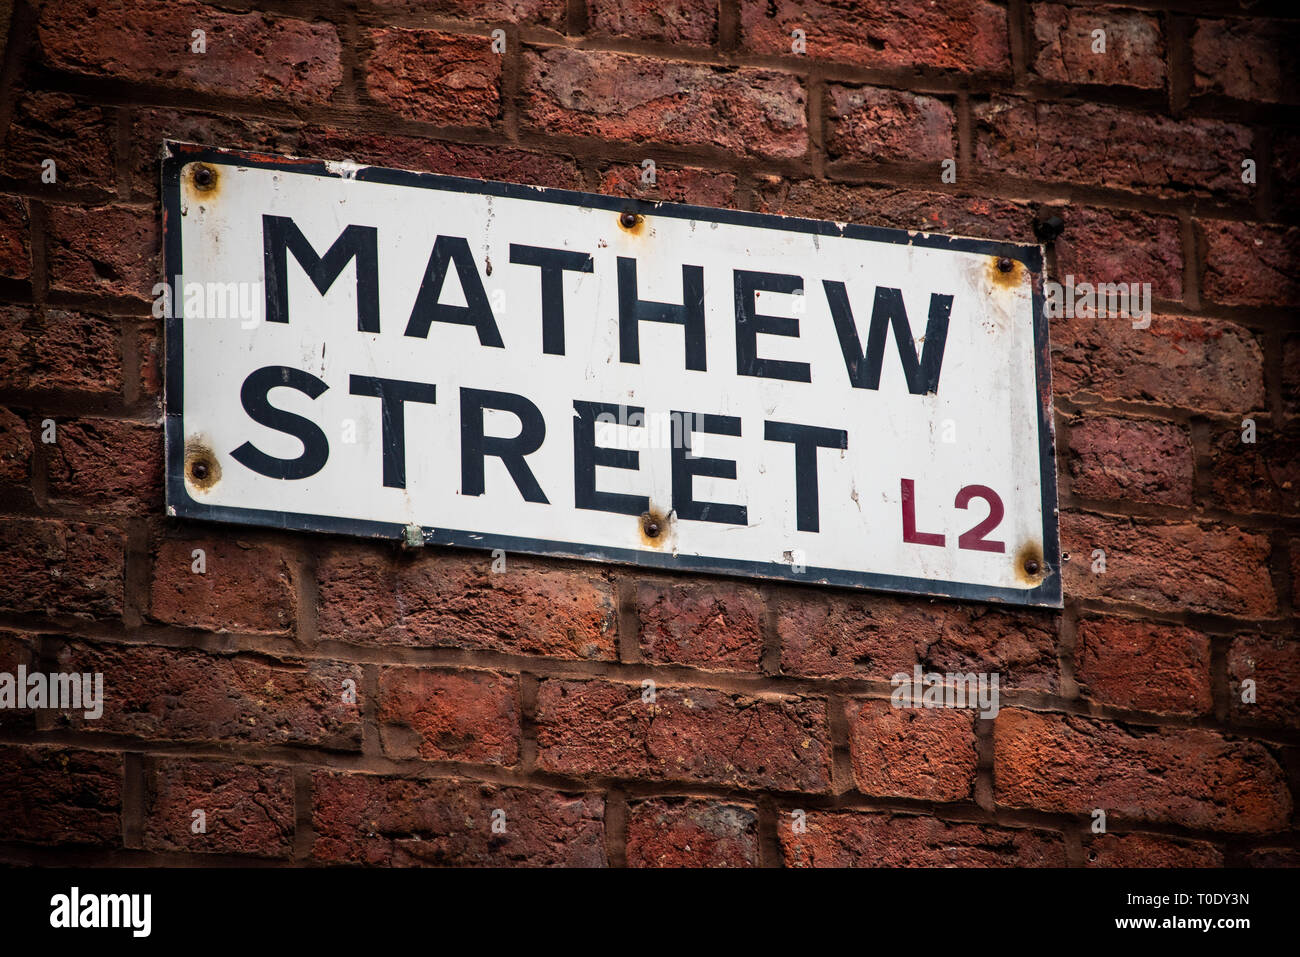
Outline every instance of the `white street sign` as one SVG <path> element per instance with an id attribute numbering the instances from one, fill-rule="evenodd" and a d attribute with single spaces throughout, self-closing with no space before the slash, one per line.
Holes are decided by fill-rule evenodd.
<path id="1" fill-rule="evenodd" d="M 169 144 L 163 170 L 168 322 L 166 403 L 169 513 L 187 517 L 729 574 L 1053 606 L 1061 602 L 1046 325 L 1041 306 L 1041 252 L 1037 247 L 670 204 Z"/>

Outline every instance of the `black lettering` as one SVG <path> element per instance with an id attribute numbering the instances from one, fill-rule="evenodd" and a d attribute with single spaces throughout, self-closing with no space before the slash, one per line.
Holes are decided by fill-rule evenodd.
<path id="1" fill-rule="evenodd" d="M 391 488 L 406 488 L 406 454 L 404 416 L 404 404 L 408 401 L 435 404 L 435 385 L 426 383 L 367 376 L 350 375 L 350 394 L 381 399 L 383 486 Z"/>
<path id="2" fill-rule="evenodd" d="M 621 514 L 639 515 L 649 510 L 649 497 L 596 490 L 596 467 L 601 466 L 635 471 L 639 469 L 639 451 L 632 449 L 619 449 L 596 446 L 595 441 L 595 428 L 599 416 L 605 415 L 614 417 L 620 422 L 644 421 L 644 408 L 621 406 L 609 403 L 574 400 L 576 415 L 573 420 L 574 450 L 575 507 Z"/>
<path id="3" fill-rule="evenodd" d="M 562 275 L 564 271 L 594 272 L 593 258 L 588 254 L 557 249 L 515 244 L 510 245 L 510 263 L 535 266 L 541 269 L 541 291 L 543 338 L 543 352 L 547 354 L 565 355 L 565 331 Z"/>
<path id="4" fill-rule="evenodd" d="M 230 453 L 235 460 L 261 475 L 282 480 L 295 480 L 309 477 L 319 472 L 326 464 L 329 452 L 327 437 L 317 425 L 304 417 L 275 407 L 269 403 L 268 394 L 272 388 L 281 387 L 293 388 L 315 399 L 329 388 L 324 381 L 303 370 L 285 366 L 267 366 L 254 371 L 245 380 L 241 388 L 241 402 L 248 416 L 260 425 L 297 437 L 303 444 L 303 453 L 295 459 L 284 459 L 267 455 L 247 441 Z"/>
<path id="5" fill-rule="evenodd" d="M 824 448 L 847 449 L 847 431 L 836 429 L 772 421 L 765 421 L 765 440 L 794 443 L 795 447 L 796 493 L 796 505 L 797 527 L 799 531 L 819 532 L 819 507 L 817 449 Z"/>
<path id="6" fill-rule="evenodd" d="M 636 259 L 618 256 L 617 272 L 619 315 L 620 360 L 625 363 L 640 364 L 639 322 L 646 321 L 681 324 L 685 331 L 685 367 L 691 370 L 706 371 L 703 267 L 691 265 L 682 265 L 683 305 L 643 300 L 638 297 Z"/>
<path id="7" fill-rule="evenodd" d="M 865 355 L 862 350 L 844 282 L 822 280 L 825 289 L 852 387 L 878 390 L 888 328 L 892 326 L 910 395 L 919 395 L 937 392 L 953 297 L 949 295 L 932 294 L 923 347 L 919 362 L 900 289 L 877 286 Z"/>
<path id="8" fill-rule="evenodd" d="M 504 392 L 460 388 L 462 463 L 462 494 L 480 496 L 485 492 L 484 459 L 490 455 L 500 458 L 526 501 L 550 504 L 524 458 L 541 447 L 545 438 L 545 422 L 541 412 L 534 404 L 522 396 Z M 483 410 L 488 408 L 513 413 L 521 422 L 521 434 L 511 439 L 484 436 Z"/>
<path id="9" fill-rule="evenodd" d="M 358 331 L 380 333 L 377 228 L 355 225 L 348 225 L 322 258 L 316 252 L 290 217 L 263 215 L 265 293 L 265 312 L 267 322 L 289 323 L 287 252 L 291 252 L 321 295 L 325 294 L 349 262 L 355 258 L 355 269 Z"/>
<path id="10" fill-rule="evenodd" d="M 768 316 L 757 313 L 754 294 L 758 290 L 783 293 L 792 293 L 803 288 L 803 281 L 799 276 L 735 270 L 734 278 L 737 364 L 737 374 L 799 382 L 811 382 L 810 367 L 807 363 L 761 358 L 757 356 L 757 335 L 764 334 L 799 337 L 799 324 L 797 318 Z"/>
<path id="11" fill-rule="evenodd" d="M 415 303 L 404 334 L 409 337 L 427 338 L 433 321 L 475 326 L 481 345 L 500 348 L 504 346 L 467 240 L 462 237 L 439 235 L 435 241 Z M 439 302 L 449 265 L 454 265 L 467 305 L 455 306 Z"/>
<path id="12" fill-rule="evenodd" d="M 689 413 L 673 412 L 673 416 L 685 422 L 681 444 L 674 443 L 671 458 L 673 507 L 679 519 L 706 521 L 743 526 L 747 525 L 747 508 L 742 505 L 697 501 L 693 495 L 693 477 L 698 476 L 714 477 L 735 480 L 737 473 L 736 461 L 691 455 L 691 434 L 696 431 L 722 435 L 741 436 L 741 421 L 739 417 L 709 414 L 698 416 Z M 702 428 L 694 427 L 702 419 Z"/>

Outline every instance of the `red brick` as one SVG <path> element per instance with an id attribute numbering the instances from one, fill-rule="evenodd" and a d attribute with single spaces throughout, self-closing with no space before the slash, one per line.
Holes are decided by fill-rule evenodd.
<path id="1" fill-rule="evenodd" d="M 1243 442 L 1239 418 L 1226 428 L 1221 425 L 1211 444 L 1209 470 L 1213 505 L 1239 512 L 1262 512 L 1291 515 L 1300 514 L 1300 423 L 1291 423 L 1282 430 L 1272 429 L 1266 421 L 1257 421 L 1255 443 Z"/>
<path id="2" fill-rule="evenodd" d="M 756 190 L 757 210 L 766 212 L 929 232 L 937 232 L 1036 243 L 1032 232 L 1033 210 L 1024 204 L 903 188 L 840 184 L 814 180 L 791 180 L 783 177 L 769 176 L 761 179 Z"/>
<path id="3" fill-rule="evenodd" d="M 977 759 L 974 734 L 975 710 L 953 708 L 895 708 L 889 700 L 851 700 L 845 704 L 854 781 L 859 791 L 870 796 L 912 798 L 921 800 L 959 801 L 970 798 L 974 783 Z"/>
<path id="4" fill-rule="evenodd" d="M 823 791 L 829 786 L 831 749 L 825 701 L 789 695 L 767 694 L 755 697 L 701 688 L 658 687 L 654 703 L 642 701 L 642 687 L 601 680 L 581 681 L 545 680 L 538 690 L 536 719 L 538 768 L 559 773 L 659 780 L 695 781 L 761 789 Z"/>
<path id="5" fill-rule="evenodd" d="M 297 613 L 295 555 L 280 546 L 254 544 L 234 539 L 204 538 L 165 541 L 159 544 L 155 557 L 148 615 L 154 620 L 184 627 L 241 632 L 288 633 L 293 629 Z M 193 571 L 196 548 L 204 551 L 204 574 Z"/>
<path id="6" fill-rule="evenodd" d="M 17 101 L 0 156 L 0 174 L 37 188 L 99 189 L 113 192 L 116 184 L 114 160 L 115 120 L 112 112 L 61 93 L 28 91 Z M 55 161 L 55 184 L 43 182 L 43 163 L 47 158 Z"/>
<path id="7" fill-rule="evenodd" d="M 27 280 L 31 275 L 31 257 L 29 237 L 30 221 L 26 200 L 20 197 L 0 196 L 0 277 L 18 280 Z"/>
<path id="8" fill-rule="evenodd" d="M 846 62 L 856 67 L 909 69 L 928 68 L 966 72 L 1010 72 L 1008 29 L 1006 9 L 985 0 L 955 0 L 939 5 L 920 0 L 864 0 L 847 5 L 833 0 L 741 0 L 740 35 L 743 49 L 762 54 L 791 54 L 791 32 L 799 27 L 805 31 L 808 58 Z"/>
<path id="9" fill-rule="evenodd" d="M 927 817 L 843 810 L 808 812 L 805 833 L 794 833 L 789 814 L 783 814 L 777 829 L 787 867 L 1065 867 L 1065 847 L 1060 835 L 1050 832 L 968 823 L 950 823 Z"/>
<path id="10" fill-rule="evenodd" d="M 1240 162 L 1252 152 L 1252 135 L 1247 126 L 1202 118 L 1177 120 L 1103 105 L 1034 102 L 999 98 L 975 106 L 976 160 L 980 166 L 1040 181 L 1057 180 L 1180 197 L 1190 191 L 1241 200 L 1249 197 L 1249 189 L 1240 180 Z"/>
<path id="11" fill-rule="evenodd" d="M 658 664 L 686 664 L 725 670 L 757 671 L 762 654 L 762 602 L 756 589 L 722 582 L 700 583 L 661 581 L 642 581 L 637 587 L 637 606 L 641 624 L 640 644 L 644 660 Z"/>
<path id="12" fill-rule="evenodd" d="M 297 122 L 282 120 L 262 120 L 164 108 L 138 110 L 132 117 L 128 161 L 130 165 L 131 185 L 135 194 L 153 199 L 159 195 L 162 142 L 166 139 L 207 145 L 234 144 L 241 149 L 294 154 L 299 153 L 297 137 L 298 126 Z"/>
<path id="13" fill-rule="evenodd" d="M 1300 868 L 1300 848 L 1290 847 L 1275 847 L 1273 848 L 1258 848 L 1250 850 L 1245 856 L 1245 866 L 1251 867 Z"/>
<path id="14" fill-rule="evenodd" d="M 319 565 L 320 635 L 351 641 L 375 641 L 386 644 L 466 648 L 574 659 L 612 660 L 615 656 L 614 633 L 616 618 L 611 584 L 604 573 L 544 565 L 510 557 L 505 573 L 491 574 L 489 556 L 442 552 L 412 557 L 373 552 L 338 551 L 323 557 Z"/>
<path id="15" fill-rule="evenodd" d="M 58 747 L 0 746 L 0 840 L 38 844 L 115 846 L 121 843 L 121 826 L 123 759 L 121 755 Z"/>
<path id="16" fill-rule="evenodd" d="M 1133 330 L 1131 320 L 1119 318 L 1063 318 L 1051 320 L 1053 391 L 1063 395 L 1086 393 L 1103 399 L 1150 402 L 1190 409 L 1234 411 L 1261 407 L 1265 401 L 1263 351 L 1251 332 L 1235 323 L 1180 317 L 1152 316 L 1150 328 Z"/>
<path id="17" fill-rule="evenodd" d="M 425 17 L 498 23 L 532 24 L 560 29 L 564 23 L 567 0 L 370 0 L 370 6 L 379 10 L 386 18 L 398 14 L 414 14 Z"/>
<path id="18" fill-rule="evenodd" d="M 588 33 L 592 35 L 660 41 L 677 45 L 711 45 L 716 41 L 718 26 L 718 0 L 588 0 Z"/>
<path id="19" fill-rule="evenodd" d="M 1045 79 L 1070 84 L 1088 83 L 1133 86 L 1148 89 L 1163 89 L 1165 82 L 1165 41 L 1159 18 L 1150 14 L 1110 7 L 1071 7 L 1055 4 L 1040 4 L 1032 7 L 1033 35 L 1030 52 L 1034 72 Z M 1095 53 L 1093 32 L 1096 28 L 1104 30 L 1105 53 Z"/>
<path id="20" fill-rule="evenodd" d="M 255 654 L 215 655 L 193 650 L 135 645 L 92 644 L 75 640 L 66 644 L 58 654 L 59 670 L 104 674 L 103 717 L 89 721 L 79 712 L 60 712 L 60 720 L 68 726 L 86 732 L 127 734 L 150 740 L 193 741 L 235 741 L 356 751 L 361 747 L 361 694 L 357 691 L 357 704 L 344 703 L 345 681 L 352 680 L 361 689 L 361 666 L 327 661 L 290 659 L 278 660 Z"/>
<path id="21" fill-rule="evenodd" d="M 52 287 L 62 290 L 128 296 L 152 302 L 154 285 L 161 281 L 159 226 L 155 212 L 151 209 L 120 207 L 75 208 L 54 206 L 49 209 L 49 261 Z"/>
<path id="22" fill-rule="evenodd" d="M 0 540 L 6 544 L 0 551 L 0 608 L 10 611 L 93 617 L 120 616 L 122 609 L 125 536 L 119 529 L 106 525 L 38 519 L 2 518 L 0 522 Z"/>
<path id="23" fill-rule="evenodd" d="M 380 671 L 378 711 L 384 754 L 397 759 L 418 757 L 430 761 L 459 761 L 512 766 L 519 761 L 520 735 L 519 691 L 518 678 L 493 672 L 400 668 L 385 668 Z"/>
<path id="24" fill-rule="evenodd" d="M 161 513 L 163 506 L 162 478 L 163 438 L 160 428 L 120 420 L 84 418 L 57 422 L 56 443 L 45 446 L 50 500 L 97 510 Z"/>
<path id="25" fill-rule="evenodd" d="M 558 48 L 524 52 L 520 89 L 523 121 L 532 129 L 551 134 L 688 147 L 706 147 L 732 154 L 790 158 L 803 156 L 807 149 L 805 95 L 798 77 L 755 68 L 720 68 L 611 53 Z"/>
<path id="26" fill-rule="evenodd" d="M 1157 867 L 1178 868 L 1198 867 L 1217 868 L 1224 866 L 1223 851 L 1209 842 L 1142 834 L 1121 834 L 1107 833 L 1092 837 L 1085 845 L 1085 855 L 1088 865 L 1098 867 L 1143 868 Z"/>
<path id="27" fill-rule="evenodd" d="M 1202 830 L 1258 832 L 1285 828 L 1293 806 L 1282 769 L 1260 743 L 1228 739 L 1204 729 L 1135 729 L 1079 717 L 1003 709 L 994 725 L 994 775 L 996 798 L 1004 806 L 1089 816 L 1096 807 L 1105 810 L 1110 821 L 1165 822 Z"/>
<path id="28" fill-rule="evenodd" d="M 37 662 L 31 636 L 12 631 L 0 630 L 0 674 L 12 676 L 16 683 L 18 667 L 22 666 L 31 671 Z M 9 730 L 19 729 L 30 730 L 33 726 L 34 709 L 28 708 L 6 707 L 0 710 L 0 729 Z"/>
<path id="29" fill-rule="evenodd" d="M 503 56 L 492 51 L 490 37 L 393 28 L 374 31 L 369 35 L 372 49 L 366 61 L 366 89 L 373 100 L 406 117 L 440 125 L 463 126 L 487 124 L 497 119 L 501 106 L 501 76 Z"/>
<path id="30" fill-rule="evenodd" d="M 1068 460 L 1073 495 L 1091 499 L 1104 499 L 1188 506 L 1192 501 L 1194 474 L 1194 452 L 1186 428 L 1172 423 L 1098 415 L 1081 417 L 1070 424 Z"/>
<path id="31" fill-rule="evenodd" d="M 899 672 L 911 673 L 914 664 L 945 673 L 999 672 L 1000 687 L 1056 692 L 1059 688 L 1055 617 L 1031 613 L 1010 613 L 979 605 L 921 602 L 878 595 L 848 597 L 831 593 L 811 595 L 803 591 L 785 592 L 777 608 L 777 626 L 782 646 L 782 674 L 813 678 L 836 677 L 886 681 Z"/>
<path id="32" fill-rule="evenodd" d="M 676 169 L 657 167 L 655 184 L 642 183 L 642 168 L 638 165 L 625 164 L 608 168 L 602 173 L 599 192 L 647 200 L 679 202 L 716 207 L 731 207 L 735 201 L 736 177 L 732 174 L 692 167 Z"/>
<path id="33" fill-rule="evenodd" d="M 0 306 L 0 376 L 0 388 L 84 392 L 106 395 L 120 394 L 123 386 L 120 321 L 111 317 L 78 312 L 6 304 Z"/>
<path id="34" fill-rule="evenodd" d="M 626 828 L 626 850 L 628 867 L 754 867 L 759 865 L 758 818 L 753 807 L 710 800 L 664 798 L 637 802 L 630 805 Z"/>
<path id="35" fill-rule="evenodd" d="M 288 100 L 298 103 L 327 101 L 342 80 L 341 46 L 336 28 L 328 23 L 303 21 L 269 14 L 225 12 L 191 0 L 45 0 L 40 5 L 37 31 L 46 62 L 55 68 L 91 76 L 218 94 Z M 206 30 L 206 53 L 191 53 L 191 30 Z"/>
<path id="36" fill-rule="evenodd" d="M 467 177 L 580 190 L 586 188 L 582 175 L 575 162 L 569 157 L 505 148 L 457 144 L 381 134 L 359 133 L 350 131 L 309 126 L 303 132 L 303 153 L 313 156 Z"/>
<path id="37" fill-rule="evenodd" d="M 312 855 L 319 862 L 357 863 L 387 866 L 550 866 L 605 867 L 603 798 L 598 794 L 580 795 L 454 780 L 416 780 L 319 771 L 313 773 L 312 822 L 316 837 Z M 505 833 L 493 833 L 493 813 L 504 810 Z"/>
<path id="38" fill-rule="evenodd" d="M 1269 536 L 1221 524 L 1175 523 L 1064 512 L 1061 517 L 1062 550 L 1078 557 L 1064 565 L 1065 594 L 1082 599 L 1104 598 L 1140 604 L 1161 611 L 1186 611 L 1263 618 L 1276 614 L 1277 604 L 1269 573 Z M 1106 573 L 1093 574 L 1091 554 L 1096 548 L 1106 551 Z"/>
<path id="39" fill-rule="evenodd" d="M 956 156 L 955 137 L 955 117 L 950 106 L 942 100 L 900 91 L 836 84 L 827 87 L 827 148 L 831 157 L 874 162 L 908 161 L 937 163 Z"/>
<path id="40" fill-rule="evenodd" d="M 293 774 L 288 768 L 180 759 L 158 759 L 152 762 L 146 789 L 144 813 L 143 847 L 151 851 L 233 854 L 287 859 L 293 848 L 295 818 Z M 204 811 L 204 832 L 194 833 L 194 811 Z"/>
<path id="41" fill-rule="evenodd" d="M 1227 662 L 1230 712 L 1234 720 L 1245 722 L 1300 727 L 1300 708 L 1295 689 L 1300 686 L 1300 647 L 1295 636 L 1273 636 L 1257 634 L 1235 636 L 1228 651 Z M 1247 678 L 1255 681 L 1255 703 L 1248 704 L 1242 701 L 1242 684 Z"/>
<path id="42" fill-rule="evenodd" d="M 135 360 L 138 374 L 137 391 L 140 397 L 155 398 L 161 395 L 163 383 L 162 364 L 164 345 L 160 330 L 143 327 L 137 330 L 135 346 Z"/>
<path id="43" fill-rule="evenodd" d="M 1191 44 L 1194 90 L 1196 94 L 1217 94 L 1244 100 L 1275 102 L 1296 102 L 1295 78 L 1288 74 L 1286 65 L 1300 40 L 1300 30 L 1293 22 L 1259 18 L 1197 20 L 1191 36 Z"/>
<path id="44" fill-rule="evenodd" d="M 1300 129 L 1276 129 L 1271 145 L 1272 159 L 1272 172 L 1274 180 L 1274 196 L 1275 218 L 1280 221 L 1295 221 L 1300 216 L 1300 165 Z M 1261 161 L 1257 161 L 1259 168 L 1265 164 Z M 1263 169 L 1257 169 L 1257 176 Z"/>
<path id="45" fill-rule="evenodd" d="M 1246 223 L 1200 220 L 1197 226 L 1204 252 L 1204 269 L 1202 277 L 1202 291 L 1206 299 L 1227 305 L 1294 306 L 1300 304 L 1300 227 L 1277 227 Z"/>
<path id="46" fill-rule="evenodd" d="M 1289 334 L 1284 338 L 1282 368 L 1282 395 L 1285 415 L 1293 417 L 1300 416 L 1300 334 Z M 1247 404 L 1247 407 L 1259 408 L 1262 403 Z"/>
<path id="47" fill-rule="evenodd" d="M 1210 641 L 1204 634 L 1186 627 L 1114 617 L 1082 619 L 1076 627 L 1075 675 L 1085 696 L 1102 704 L 1154 712 L 1206 713 L 1214 707 L 1210 673 Z"/>
<path id="48" fill-rule="evenodd" d="M 1067 227 L 1055 244 L 1058 275 L 1051 277 L 1064 285 L 1063 295 L 1069 291 L 1064 276 L 1073 276 L 1074 283 L 1129 283 L 1150 284 L 1150 293 L 1140 296 L 1149 307 L 1152 297 L 1177 300 L 1183 298 L 1183 259 L 1181 228 L 1177 218 L 1137 212 L 1071 206 L 1063 214 Z"/>
<path id="49" fill-rule="evenodd" d="M 22 417 L 5 408 L 0 408 L 0 483 L 27 491 L 30 487 L 31 475 L 31 459 L 33 452 L 30 424 Z"/>

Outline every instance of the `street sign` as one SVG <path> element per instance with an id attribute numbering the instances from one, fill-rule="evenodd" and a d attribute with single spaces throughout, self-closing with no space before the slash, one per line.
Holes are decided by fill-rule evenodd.
<path id="1" fill-rule="evenodd" d="M 157 290 L 167 315 L 167 511 L 184 517 L 667 568 L 1058 607 L 1061 601 L 1047 337 L 1039 247 L 664 203 L 168 143 L 163 167 L 166 285 Z"/>

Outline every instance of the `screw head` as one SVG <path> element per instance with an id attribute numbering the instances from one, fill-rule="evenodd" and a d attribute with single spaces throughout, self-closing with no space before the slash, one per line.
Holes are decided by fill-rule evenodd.
<path id="1" fill-rule="evenodd" d="M 193 176 L 193 180 L 196 187 L 203 190 L 211 189 L 215 184 L 216 177 L 214 171 L 209 167 L 205 165 L 200 165 L 195 170 Z"/>
<path id="2" fill-rule="evenodd" d="M 1026 573 L 1029 575 L 1037 575 L 1040 569 L 1040 564 L 1036 561 L 1031 559 L 1031 560 L 1025 562 L 1024 568 Z"/>
<path id="3" fill-rule="evenodd" d="M 623 227 L 629 229 L 635 227 L 639 220 L 639 216 L 631 212 L 623 212 L 620 217 L 620 222 Z"/>
<path id="4" fill-rule="evenodd" d="M 1000 272 L 1006 273 L 1011 272 L 1014 267 L 1013 261 L 1008 257 L 1000 257 L 997 263 L 997 267 Z"/>
<path id="5" fill-rule="evenodd" d="M 1059 213 L 1047 208 L 1039 210 L 1035 217 L 1033 227 L 1035 235 L 1041 242 L 1048 243 L 1052 242 L 1063 233 L 1065 226 L 1065 221 Z"/>
<path id="6" fill-rule="evenodd" d="M 645 524 L 645 532 L 649 537 L 653 538 L 658 536 L 660 532 L 660 527 L 656 522 L 650 521 Z"/>
<path id="7" fill-rule="evenodd" d="M 191 469 L 191 474 L 193 478 L 200 481 L 204 480 L 208 477 L 209 471 L 207 464 L 201 461 L 197 461 L 192 464 Z"/>

